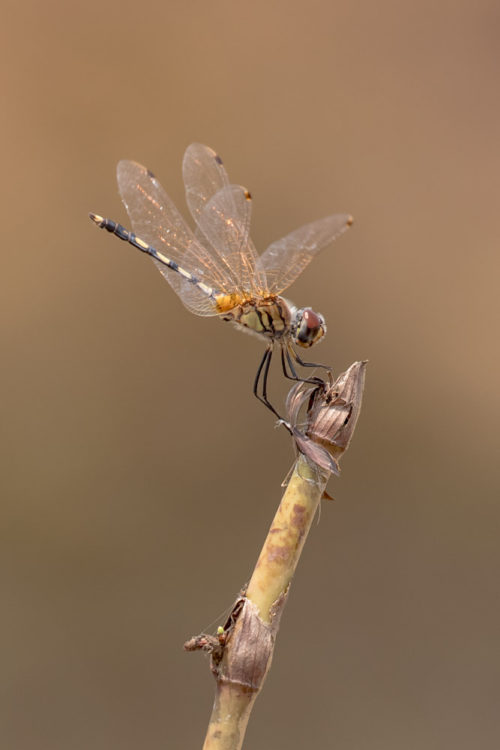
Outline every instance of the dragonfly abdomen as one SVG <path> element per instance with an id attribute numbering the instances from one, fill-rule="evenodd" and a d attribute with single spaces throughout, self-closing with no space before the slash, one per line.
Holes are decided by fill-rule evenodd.
<path id="1" fill-rule="evenodd" d="M 110 219 L 102 217 L 91 212 L 89 215 L 92 221 L 102 228 L 115 235 L 120 239 L 125 241 L 141 251 L 149 255 L 184 278 L 188 282 L 194 285 L 202 291 L 207 296 L 215 300 L 216 294 L 215 290 L 205 284 L 199 279 L 182 267 L 176 262 L 166 256 L 128 230 L 120 224 Z"/>
<path id="2" fill-rule="evenodd" d="M 290 309 L 283 299 L 276 296 L 266 298 L 246 301 L 230 310 L 223 316 L 223 320 L 230 321 L 253 333 L 271 339 L 278 339 L 290 333 L 291 315 Z"/>

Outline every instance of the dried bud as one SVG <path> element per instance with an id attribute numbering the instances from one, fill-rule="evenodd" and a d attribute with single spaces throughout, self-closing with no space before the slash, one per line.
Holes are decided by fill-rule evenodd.
<path id="1" fill-rule="evenodd" d="M 289 393 L 287 399 L 287 412 L 297 446 L 300 452 L 321 468 L 338 475 L 340 471 L 338 461 L 343 452 L 347 449 L 356 425 L 361 406 L 365 375 L 366 361 L 354 363 L 332 383 L 311 388 L 308 384 L 301 382 L 296 384 Z M 305 423 L 298 427 L 299 415 L 307 400 Z"/>

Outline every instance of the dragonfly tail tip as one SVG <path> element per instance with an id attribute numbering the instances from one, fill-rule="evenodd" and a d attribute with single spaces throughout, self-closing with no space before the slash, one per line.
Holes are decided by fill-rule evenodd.
<path id="1" fill-rule="evenodd" d="M 104 220 L 103 217 L 100 216 L 90 211 L 89 216 L 89 217 L 92 221 L 98 225 L 101 225 Z"/>

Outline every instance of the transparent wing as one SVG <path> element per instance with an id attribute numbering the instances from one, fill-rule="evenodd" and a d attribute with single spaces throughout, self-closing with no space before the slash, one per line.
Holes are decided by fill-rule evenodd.
<path id="1" fill-rule="evenodd" d="M 318 253 L 332 242 L 352 224 L 352 216 L 345 214 L 337 214 L 308 224 L 292 232 L 283 238 L 271 244 L 260 257 L 257 271 L 266 275 L 269 294 L 280 294 L 294 282 L 314 257 Z"/>
<path id="2" fill-rule="evenodd" d="M 143 166 L 134 162 L 125 160 L 119 162 L 117 169 L 117 178 L 120 193 L 136 235 L 151 245 L 208 286 L 220 292 L 229 293 L 233 291 L 231 280 L 223 263 L 217 253 L 199 242 L 153 174 Z M 213 303 L 200 290 L 173 271 L 155 261 L 156 265 L 186 306 L 193 312 L 200 315 L 216 315 L 217 311 L 213 307 Z"/>
<path id="3" fill-rule="evenodd" d="M 191 312 L 199 316 L 215 316 L 219 314 L 214 305 L 214 301 L 194 285 L 170 269 L 160 262 L 152 258 L 153 261 L 162 275 L 180 298 L 186 308 Z"/>
<path id="4" fill-rule="evenodd" d="M 229 184 L 229 179 L 221 159 L 213 149 L 198 143 L 192 143 L 186 150 L 183 161 L 183 177 L 186 195 L 186 200 L 193 219 L 198 223 L 198 218 L 208 202 L 217 192 Z"/>
<path id="5" fill-rule="evenodd" d="M 186 149 L 183 162 L 183 176 L 188 206 L 197 226 L 195 235 L 200 242 L 208 247 L 217 248 L 231 270 L 231 278 L 235 291 L 260 294 L 265 286 L 265 276 L 256 271 L 258 256 L 249 235 L 251 212 L 251 203 L 250 194 L 242 188 L 230 185 L 228 176 L 221 158 L 213 149 L 195 142 Z M 220 193 L 216 201 L 215 196 Z"/>
<path id="6" fill-rule="evenodd" d="M 266 283 L 265 274 L 257 270 L 258 256 L 249 235 L 252 205 L 251 196 L 245 188 L 235 185 L 227 185 L 220 190 L 207 202 L 197 218 L 198 228 L 205 240 L 205 244 L 217 253 L 218 258 L 233 286 L 233 291 L 243 293 L 251 293 L 257 296 L 262 294 Z"/>

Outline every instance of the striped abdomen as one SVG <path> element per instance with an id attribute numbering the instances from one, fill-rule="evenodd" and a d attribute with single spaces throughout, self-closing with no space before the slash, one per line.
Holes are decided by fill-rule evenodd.
<path id="1" fill-rule="evenodd" d="M 234 292 L 229 294 L 219 292 L 207 285 L 177 263 L 116 222 L 95 214 L 90 214 L 90 218 L 100 227 L 115 235 L 120 239 L 129 243 L 181 276 L 188 282 L 197 288 L 210 299 L 213 305 L 213 315 L 220 315 L 223 320 L 234 322 L 237 326 L 269 339 L 277 339 L 290 334 L 292 319 L 292 313 L 289 306 L 284 299 L 276 295 L 259 298 L 249 293 Z"/>
<path id="2" fill-rule="evenodd" d="M 175 261 L 169 258 L 141 239 L 118 223 L 93 213 L 89 213 L 89 217 L 96 225 L 115 235 L 120 239 L 129 243 L 136 248 L 152 257 L 181 276 L 188 282 L 194 285 L 208 297 L 215 301 L 216 292 L 210 287 L 205 284 L 195 276 L 182 267 Z"/>

